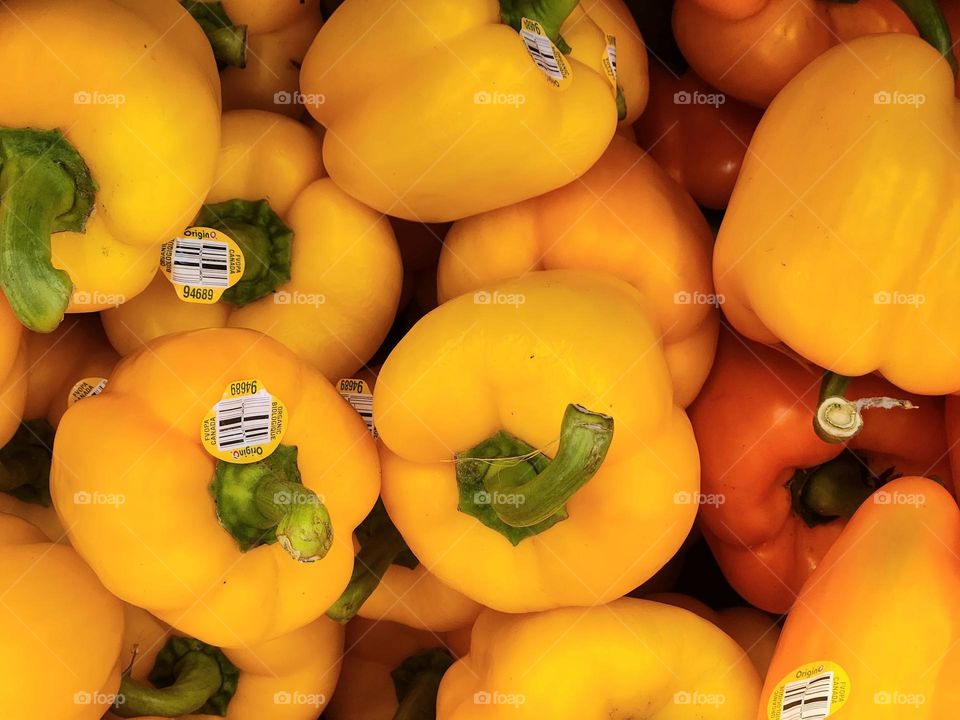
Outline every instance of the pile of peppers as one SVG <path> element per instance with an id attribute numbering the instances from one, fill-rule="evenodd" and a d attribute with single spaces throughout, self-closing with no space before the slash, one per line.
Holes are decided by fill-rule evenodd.
<path id="1" fill-rule="evenodd" d="M 960 135 L 958 129 L 960 3 L 953 0 L 307 0 L 4 0 L 0 5 L 0 364 L 0 719 L 62 720 L 601 720 L 944 720 L 960 716 L 960 505 Z"/>

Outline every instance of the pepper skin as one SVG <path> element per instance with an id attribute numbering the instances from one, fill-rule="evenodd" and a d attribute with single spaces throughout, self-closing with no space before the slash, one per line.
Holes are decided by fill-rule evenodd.
<path id="1" fill-rule="evenodd" d="M 779 719 L 782 702 L 772 692 L 783 680 L 796 681 L 798 669 L 836 663 L 847 677 L 846 702 L 835 716 L 849 720 L 939 720 L 955 717 L 960 709 L 960 688 L 953 682 L 960 659 L 957 642 L 956 601 L 960 588 L 960 513 L 953 499 L 940 485 L 924 478 L 904 477 L 889 484 L 859 509 L 809 581 L 787 619 L 762 692 L 757 720 Z"/>
<path id="2" fill-rule="evenodd" d="M 724 96 L 689 70 L 678 76 L 654 62 L 650 69 L 650 98 L 646 109 L 635 125 L 638 141 L 670 176 L 684 187 L 700 205 L 715 209 L 726 208 L 751 137 L 761 117 L 760 111 L 733 98 Z"/>
<path id="3" fill-rule="evenodd" d="M 954 247 L 960 224 L 951 184 L 959 171 L 951 148 L 959 144 L 955 122 L 954 79 L 946 62 L 928 44 L 907 34 L 863 37 L 823 54 L 791 82 L 768 109 L 755 134 L 718 236 L 714 258 L 716 290 L 725 297 L 724 312 L 738 332 L 765 343 L 782 342 L 815 364 L 847 377 L 877 372 L 908 392 L 936 395 L 960 391 L 960 328 L 952 311 L 960 302 L 960 284 L 953 281 L 960 259 Z M 918 363 L 917 349 L 930 349 Z"/>
<path id="4" fill-rule="evenodd" d="M 27 353 L 24 329 L 4 297 L 0 296 L 0 445 L 6 444 L 16 432 L 21 420 L 26 400 L 27 388 Z"/>
<path id="5" fill-rule="evenodd" d="M 116 596 L 146 609 L 188 635 L 220 648 L 255 645 L 301 626 L 322 615 L 346 585 L 353 563 L 352 531 L 375 503 L 379 476 L 375 446 L 362 420 L 326 379 L 272 339 L 249 330 L 215 328 L 165 337 L 120 363 L 102 394 L 78 402 L 64 414 L 55 443 L 50 493 L 72 543 Z M 201 422 L 230 383 L 256 378 L 272 396 L 286 404 L 289 417 L 281 446 L 267 459 L 244 466 L 217 460 L 201 445 Z M 230 482 L 247 489 L 233 497 Z"/>
<path id="6" fill-rule="evenodd" d="M 829 2 L 822 0 L 759 0 L 756 13 L 737 19 L 716 12 L 710 7 L 718 0 L 677 0 L 674 6 L 673 27 L 677 43 L 693 70 L 708 83 L 734 98 L 761 108 L 766 107 L 786 84 L 809 63 L 835 45 L 869 34 L 894 33 L 918 34 L 916 29 L 901 9 L 891 0 L 860 0 L 854 3 Z"/>
<path id="7" fill-rule="evenodd" d="M 213 56 L 204 35 L 175 0 L 144 3 L 130 0 L 54 0 L 42 3 L 12 0 L 0 10 L 0 62 L 6 70 L 0 80 L 0 95 L 5 99 L 0 114 L 0 184 L 4 212 L 0 214 L 0 284 L 20 320 L 31 329 L 48 332 L 60 323 L 63 313 L 99 310 L 123 302 L 144 289 L 155 271 L 157 248 L 189 224 L 212 182 L 219 136 L 220 85 Z"/>
<path id="8" fill-rule="evenodd" d="M 719 323 L 710 274 L 711 232 L 694 202 L 645 152 L 624 138 L 615 137 L 599 162 L 579 180 L 547 195 L 455 223 L 446 237 L 438 269 L 438 297 L 441 302 L 500 280 L 516 277 L 535 270 L 579 269 L 603 271 L 619 277 L 643 292 L 662 335 L 678 403 L 685 406 L 693 400 L 710 370 Z"/>
<path id="9" fill-rule="evenodd" d="M 303 115 L 305 98 L 299 95 L 299 69 L 308 48 L 322 25 L 322 18 L 319 0 L 303 0 L 299 2 L 265 3 L 259 0 L 223 0 L 223 6 L 232 21 L 247 26 L 247 41 L 246 64 L 245 68 L 227 67 L 220 72 L 224 110 L 247 109 L 261 109 L 296 117 Z"/>
<path id="10" fill-rule="evenodd" d="M 343 653 L 344 635 L 343 628 L 324 617 L 304 627 L 270 641 L 241 649 L 225 649 L 220 651 L 239 673 L 233 693 L 228 689 L 221 698 L 217 695 L 225 689 L 213 682 L 210 700 L 199 697 L 209 704 L 210 713 L 222 702 L 226 707 L 226 713 L 177 715 L 182 720 L 197 720 L 220 717 L 230 720 L 314 720 L 323 710 L 337 683 Z M 172 629 L 142 609 L 127 606 L 123 649 L 120 660 L 124 667 L 129 667 L 120 690 L 127 700 L 107 716 L 107 720 L 133 717 L 142 720 L 161 720 L 162 716 L 138 714 L 138 707 L 170 708 L 172 703 L 188 703 L 186 688 L 178 688 L 176 683 L 157 693 L 151 691 L 150 672 L 157 671 L 171 637 L 180 637 Z M 217 653 L 217 649 L 211 648 L 207 652 Z"/>
<path id="11" fill-rule="evenodd" d="M 751 662 L 761 678 L 766 675 L 780 634 L 780 628 L 775 618 L 753 607 L 747 606 L 731 607 L 715 610 L 691 596 L 670 592 L 649 594 L 646 599 L 682 608 L 694 613 L 716 626 L 737 642 L 744 652 L 743 658 Z"/>
<path id="12" fill-rule="evenodd" d="M 644 108 L 647 92 L 646 52 L 640 35 L 622 0 L 604 0 L 580 6 L 575 0 L 523 0 L 412 0 L 401 5 L 386 1 L 346 0 L 323 26 L 304 60 L 300 84 L 305 97 L 324 97 L 324 102 L 306 107 L 327 130 L 323 158 L 330 176 L 348 193 L 381 212 L 411 220 L 434 222 L 458 219 L 537 196 L 577 179 L 600 157 L 615 132 L 618 119 L 618 95 L 601 64 L 606 55 L 606 33 L 616 37 L 617 75 L 623 122 L 632 123 Z M 535 65 L 518 32 L 521 16 L 539 21 L 553 42 L 562 48 L 565 40 L 573 50 L 566 58 L 572 72 L 565 88 L 556 87 Z"/>
<path id="13" fill-rule="evenodd" d="M 797 593 L 842 532 L 847 518 L 891 467 L 897 473 L 933 475 L 948 483 L 951 477 L 941 398 L 908 396 L 876 376 L 854 378 L 846 394 L 850 398 L 885 396 L 907 397 L 920 407 L 913 410 L 868 410 L 862 432 L 846 444 L 824 442 L 815 433 L 812 422 L 818 406 L 822 373 L 775 349 L 748 342 L 724 330 L 711 376 L 690 411 L 702 464 L 699 525 L 728 581 L 748 602 L 770 612 L 784 613 L 793 606 Z M 834 461 L 812 476 L 802 472 Z M 857 461 L 844 449 L 858 453 Z"/>
<path id="14" fill-rule="evenodd" d="M 40 530 L 26 521 L 11 515 L 0 514 L 0 591 L 4 597 L 0 609 L 0 634 L 3 638 L 0 654 L 0 668 L 7 679 L 0 687 L 0 705 L 6 718 L 55 718 L 59 720 L 98 720 L 113 700 L 120 680 L 119 654 L 123 629 L 123 605 L 105 590 L 91 570 L 71 548 L 50 543 Z"/>
<path id="15" fill-rule="evenodd" d="M 401 260 L 388 220 L 344 194 L 328 179 L 321 179 L 320 139 L 304 125 L 281 115 L 258 110 L 225 112 L 216 179 L 204 207 L 210 217 L 200 223 L 225 232 L 239 242 L 246 258 L 246 275 L 216 304 L 199 304 L 182 301 L 168 279 L 159 271 L 146 291 L 130 302 L 103 313 L 103 322 L 112 343 L 124 355 L 137 351 L 154 338 L 176 332 L 211 327 L 244 327 L 264 332 L 287 346 L 333 381 L 351 374 L 373 355 L 394 319 L 402 282 Z M 263 241 L 251 232 L 248 221 L 232 217 L 240 212 L 219 204 L 235 200 L 258 201 L 265 197 L 280 226 L 293 231 L 292 252 L 278 261 L 273 250 L 290 236 L 273 234 Z M 252 224 L 259 229 L 265 221 L 260 215 Z"/>
<path id="16" fill-rule="evenodd" d="M 391 674 L 407 658 L 430 650 L 446 650 L 456 656 L 457 639 L 385 621 L 374 622 L 361 619 L 352 621 L 347 627 L 346 642 L 347 649 L 339 682 L 325 715 L 330 720 L 393 720 L 397 718 L 418 718 L 424 716 L 396 715 L 400 705 L 395 684 Z M 468 648 L 463 648 L 464 655 Z"/>
<path id="17" fill-rule="evenodd" d="M 440 580 L 481 604 L 508 612 L 524 612 L 566 605 L 595 605 L 620 597 L 648 579 L 675 553 L 690 530 L 697 507 L 674 501 L 677 493 L 696 493 L 700 487 L 697 451 L 687 417 L 674 398 L 668 369 L 658 342 L 659 330 L 648 314 L 641 294 L 619 279 L 600 273 L 558 270 L 534 273 L 450 300 L 424 317 L 398 344 L 383 365 L 374 394 L 374 418 L 381 437 L 382 499 L 392 520 L 419 561 Z"/>
<path id="18" fill-rule="evenodd" d="M 25 519 L 37 526 L 54 542 L 62 542 L 66 536 L 49 498 L 49 470 L 53 433 L 67 407 L 70 394 L 77 382 L 87 378 L 107 378 L 119 358 L 107 341 L 97 314 L 70 316 L 52 333 L 25 333 L 27 368 L 24 374 L 27 391 L 23 415 L 24 423 L 15 437 L 0 450 L 0 512 L 12 514 Z M 5 462 L 12 457 L 14 462 Z"/>
<path id="19" fill-rule="evenodd" d="M 760 681 L 751 663 L 741 662 L 743 652 L 734 641 L 710 623 L 687 610 L 644 600 L 625 598 L 595 609 L 563 608 L 531 615 L 508 615 L 485 611 L 473 627 L 470 653 L 453 665 L 441 683 L 437 704 L 437 720 L 528 719 L 554 718 L 558 720 L 617 717 L 661 717 L 679 720 L 743 720 L 755 711 Z"/>

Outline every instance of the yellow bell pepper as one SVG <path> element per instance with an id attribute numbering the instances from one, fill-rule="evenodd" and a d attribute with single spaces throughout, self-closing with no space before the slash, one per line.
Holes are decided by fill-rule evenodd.
<path id="1" fill-rule="evenodd" d="M 711 276 L 712 233 L 696 205 L 683 188 L 674 182 L 646 152 L 624 138 L 615 137 L 601 159 L 580 180 L 540 197 L 456 222 L 445 238 L 437 276 L 439 302 L 499 280 L 519 276 L 534 270 L 565 269 L 589 269 L 607 272 L 624 279 L 645 294 L 663 336 L 664 350 L 674 383 L 677 400 L 684 407 L 695 398 L 710 371 L 717 342 L 719 317 Z"/>
<path id="2" fill-rule="evenodd" d="M 119 690 L 120 700 L 106 719 L 137 718 L 144 720 L 174 717 L 193 720 L 222 717 L 228 720 L 313 720 L 321 713 L 336 685 L 343 653 L 344 633 L 341 627 L 329 620 L 321 619 L 276 639 L 241 649 L 219 649 L 179 635 L 145 611 L 127 605 L 123 652 L 120 659 L 126 669 Z"/>
<path id="3" fill-rule="evenodd" d="M 641 37 L 622 0 L 578 4 L 577 0 L 461 0 L 413 0 L 409 2 L 346 0 L 326 22 L 305 56 L 300 83 L 311 114 L 327 128 L 323 159 L 332 178 L 348 193 L 385 214 L 425 222 L 452 220 L 521 201 L 574 181 L 599 158 L 616 130 L 618 117 L 627 124 L 640 115 L 648 95 L 646 53 Z M 538 68 L 529 45 L 548 55 L 553 79 Z M 616 37 L 616 74 L 613 80 L 603 69 L 610 59 L 609 36 Z M 527 29 L 526 41 L 518 34 L 523 20 L 539 22 L 539 33 Z"/>
<path id="4" fill-rule="evenodd" d="M 659 344 L 660 329 L 646 311 L 642 295 L 626 283 L 605 273 L 557 270 L 535 273 L 454 299 L 430 312 L 399 342 L 382 367 L 374 394 L 374 418 L 381 438 L 382 498 L 390 517 L 418 560 L 444 583 L 490 608 L 519 613 L 561 606 L 599 604 L 620 597 L 652 576 L 678 549 L 691 528 L 697 508 L 676 498 L 695 497 L 699 489 L 698 454 L 688 418 L 674 399 L 668 368 Z"/>
<path id="5" fill-rule="evenodd" d="M 29 370 L 24 373 L 27 391 L 22 423 L 15 436 L 0 449 L 0 511 L 21 517 L 38 526 L 54 542 L 64 541 L 66 535 L 50 502 L 49 473 L 54 431 L 67 407 L 72 392 L 79 381 L 108 377 L 119 357 L 107 341 L 98 317 L 92 314 L 75 316 L 66 320 L 52 333 L 26 333 L 26 357 Z"/>
<path id="6" fill-rule="evenodd" d="M 247 31 L 246 67 L 225 67 L 221 72 L 224 110 L 253 108 L 272 111 L 295 117 L 302 116 L 310 98 L 299 93 L 299 68 L 309 47 L 322 25 L 322 18 L 319 0 L 265 3 L 260 0 L 223 0 L 223 7 L 233 22 L 245 24 Z"/>
<path id="7" fill-rule="evenodd" d="M 435 708 L 436 691 L 442 674 L 452 662 L 452 656 L 467 652 L 469 646 L 463 647 L 457 638 L 419 630 L 385 621 L 373 622 L 360 619 L 347 624 L 346 643 L 347 651 L 336 690 L 326 712 L 328 720 L 393 720 L 397 718 L 420 719 L 431 715 L 411 713 L 426 706 L 419 704 L 424 699 Z"/>
<path id="8" fill-rule="evenodd" d="M 71 548 L 50 543 L 41 531 L 26 521 L 11 515 L 0 514 L 0 594 L 3 598 L 0 608 L 0 667 L 5 679 L 0 688 L 0 708 L 5 719 L 98 720 L 115 699 L 120 679 L 119 654 L 123 629 L 123 610 L 121 602 L 107 592 L 90 569 Z"/>
<path id="9" fill-rule="evenodd" d="M 437 720 L 528 719 L 633 718 L 654 717 L 675 720 L 746 720 L 755 712 L 761 682 L 751 663 L 741 662 L 743 652 L 732 639 L 707 621 L 683 609 L 644 600 L 620 599 L 604 607 L 558 609 L 531 615 L 506 615 L 486 610 L 474 624 L 470 652 L 449 669 L 441 682 L 437 704 Z"/>
<path id="10" fill-rule="evenodd" d="M 244 276 L 214 304 L 200 304 L 183 301 L 167 278 L 159 271 L 150 286 L 134 300 L 103 313 L 103 322 L 112 343 L 124 355 L 140 350 L 150 340 L 166 334 L 210 327 L 247 327 L 267 334 L 286 345 L 332 380 L 348 376 L 370 358 L 383 340 L 393 320 L 402 284 L 402 267 L 394 236 L 386 219 L 348 196 L 322 175 L 319 139 L 307 127 L 287 117 L 259 110 L 243 110 L 224 113 L 216 179 L 196 224 L 225 232 L 239 244 L 245 258 Z"/>
<path id="11" fill-rule="evenodd" d="M 26 401 L 27 387 L 27 352 L 23 328 L 4 297 L 0 296 L 0 445 L 6 444 L 15 434 L 20 423 Z"/>
<path id="12" fill-rule="evenodd" d="M 19 319 L 29 328 L 46 332 L 58 326 L 64 312 L 91 311 L 115 305 L 142 291 L 155 271 L 155 250 L 185 227 L 196 213 L 212 181 L 219 135 L 219 82 L 212 53 L 200 29 L 174 0 L 137 3 L 129 0 L 13 0 L 0 7 L 0 63 L 6 69 L 0 78 L 0 198 L 0 285 Z"/>
<path id="13" fill-rule="evenodd" d="M 792 80 L 769 106 L 752 140 L 718 236 L 714 264 L 716 288 L 725 297 L 724 313 L 739 332 L 764 343 L 783 343 L 817 365 L 849 377 L 878 371 L 898 387 L 920 394 L 942 394 L 960 391 L 960 326 L 953 311 L 960 302 L 960 284 L 954 281 L 958 260 L 954 245 L 960 226 L 953 182 L 957 175 L 956 148 L 960 144 L 955 119 L 954 80 L 947 62 L 926 42 L 903 33 L 861 37 L 822 53 Z"/>
<path id="14" fill-rule="evenodd" d="M 118 597 L 148 610 L 188 635 L 220 648 L 257 644 L 302 626 L 321 616 L 346 585 L 353 565 L 352 532 L 374 504 L 380 482 L 376 448 L 364 422 L 323 377 L 274 340 L 253 331 L 238 329 L 211 329 L 164 337 L 119 364 L 102 394 L 78 402 L 65 413 L 56 437 L 50 487 L 54 503 L 74 546 Z M 258 443 L 226 455 L 242 463 L 215 458 L 201 440 L 201 426 L 211 436 L 212 410 L 224 396 L 226 389 L 269 394 L 273 429 L 284 428 L 271 442 L 281 443 L 271 455 Z M 281 416 L 278 402 L 287 407 Z"/>

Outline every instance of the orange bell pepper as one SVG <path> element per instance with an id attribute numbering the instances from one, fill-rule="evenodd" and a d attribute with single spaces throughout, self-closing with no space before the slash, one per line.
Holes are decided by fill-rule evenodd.
<path id="1" fill-rule="evenodd" d="M 960 665 L 960 628 L 957 621 L 957 598 L 960 592 L 960 512 L 951 496 L 940 485 L 924 478 L 906 477 L 893 481 L 862 505 L 803 589 L 797 602 L 787 619 L 764 684 L 757 720 L 783 720 L 835 716 L 840 720 L 943 720 L 957 717 L 960 707 L 960 686 L 954 680 Z"/>
<path id="2" fill-rule="evenodd" d="M 676 41 L 693 70 L 708 83 L 733 97 L 758 107 L 766 107 L 781 88 L 812 60 L 833 46 L 862 35 L 893 32 L 917 34 L 915 27 L 893 0 L 863 0 L 853 3 L 805 0 L 678 0 L 674 7 L 673 25 Z M 753 12 L 741 16 L 742 10 L 753 8 Z"/>
<path id="3" fill-rule="evenodd" d="M 0 445 L 6 444 L 15 434 L 22 418 L 27 392 L 27 354 L 23 327 L 5 299 L 0 292 Z"/>
<path id="4" fill-rule="evenodd" d="M 860 433 L 845 443 L 825 442 L 815 433 L 813 420 L 818 408 L 822 372 L 770 347 L 748 342 L 729 331 L 723 331 L 713 371 L 690 411 L 702 462 L 699 524 L 727 580 L 748 602 L 770 612 L 781 613 L 790 609 L 801 587 L 842 532 L 845 522 L 867 495 L 892 474 L 924 474 L 950 481 L 942 398 L 906 395 L 919 409 L 871 411 Z M 900 391 L 876 375 L 853 379 L 846 394 L 850 397 L 886 396 Z"/>
<path id="5" fill-rule="evenodd" d="M 725 208 L 730 197 L 752 134 L 761 116 L 760 111 L 731 97 L 727 97 L 706 83 L 690 70 L 678 76 L 655 62 L 650 66 L 650 92 L 647 108 L 635 125 L 638 141 L 671 176 L 686 189 L 699 204 L 714 209 Z"/>

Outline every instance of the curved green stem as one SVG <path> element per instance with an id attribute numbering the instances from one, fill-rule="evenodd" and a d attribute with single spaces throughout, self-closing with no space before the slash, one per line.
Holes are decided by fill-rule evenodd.
<path id="1" fill-rule="evenodd" d="M 566 407 L 561 426 L 558 450 L 553 460 L 549 460 L 524 442 L 504 432 L 499 432 L 456 458 L 457 479 L 460 492 L 459 510 L 471 515 L 502 534 L 515 545 L 525 538 L 543 531 L 566 517 L 566 503 L 597 471 L 605 458 L 613 437 L 613 418 L 590 411 L 578 405 L 571 404 Z"/>
<path id="2" fill-rule="evenodd" d="M 355 558 L 353 572 L 348 585 L 336 602 L 326 611 L 327 616 L 337 622 L 345 623 L 354 617 L 379 584 L 384 574 L 392 564 L 401 564 L 408 567 L 415 567 L 417 562 L 400 534 L 389 518 L 380 499 L 356 532 L 361 547 Z"/>
<path id="3" fill-rule="evenodd" d="M 548 36 L 561 52 L 568 54 L 571 50 L 570 46 L 566 43 L 560 35 L 560 29 L 563 23 L 578 4 L 580 0 L 500 0 L 501 22 L 519 31 L 521 27 L 521 21 L 524 17 L 539 22 Z"/>
<path id="4" fill-rule="evenodd" d="M 937 3 L 933 0 L 894 0 L 916 27 L 920 36 L 937 50 L 948 62 L 955 77 L 958 72 L 958 65 L 952 49 L 952 42 L 949 27 Z"/>
<path id="5" fill-rule="evenodd" d="M 181 0 L 181 4 L 200 26 L 209 41 L 219 68 L 228 66 L 244 68 L 246 63 L 247 26 L 233 24 L 221 2 L 203 2 L 199 0 Z"/>
<path id="6" fill-rule="evenodd" d="M 13 438 L 0 450 L 0 491 L 5 492 L 23 501 L 39 504 L 48 508 L 51 503 L 49 480 L 54 434 L 54 430 L 46 420 L 32 420 L 21 423 Z"/>
<path id="7" fill-rule="evenodd" d="M 793 511 L 810 527 L 830 522 L 838 518 L 850 518 L 867 498 L 879 487 L 893 478 L 895 474 L 892 468 L 878 476 L 872 472 L 864 459 L 852 451 L 846 450 L 834 459 L 815 467 L 797 470 L 787 484 L 791 494 Z"/>
<path id="8" fill-rule="evenodd" d="M 266 200 L 254 201 L 235 199 L 203 206 L 195 221 L 196 225 L 220 230 L 236 241 L 244 255 L 244 273 L 239 282 L 223 293 L 222 301 L 241 306 L 266 296 L 291 279 L 293 233 L 272 209 Z"/>
<path id="9" fill-rule="evenodd" d="M 58 326 L 70 301 L 73 285 L 67 273 L 54 267 L 51 261 L 51 234 L 64 231 L 82 232 L 93 205 L 96 186 L 84 161 L 59 130 L 0 129 L 0 266 L 0 284 L 15 314 L 26 327 L 38 332 L 50 332 Z"/>
<path id="10" fill-rule="evenodd" d="M 447 650 L 433 649 L 407 658 L 391 673 L 399 705 L 393 720 L 436 720 L 436 703 L 439 686 L 445 672 L 454 662 Z"/>
<path id="11" fill-rule="evenodd" d="M 154 716 L 176 718 L 199 711 L 223 716 L 236 690 L 239 672 L 220 650 L 192 638 L 171 637 L 161 650 L 149 677 L 152 687 L 124 675 L 121 683 L 117 701 L 111 710 L 113 714 L 123 717 Z"/>
<path id="12" fill-rule="evenodd" d="M 844 397 L 850 381 L 850 377 L 837 374 L 830 371 L 825 371 L 821 381 L 819 396 L 819 402 L 821 403 L 829 397 Z"/>
<path id="13" fill-rule="evenodd" d="M 243 551 L 264 544 L 279 542 L 291 557 L 302 562 L 313 562 L 325 556 L 333 541 L 333 531 L 330 516 L 321 499 L 301 482 L 296 460 L 297 447 L 281 445 L 268 457 L 256 463 L 238 464 L 219 461 L 209 488 L 215 502 L 220 523 L 237 541 Z"/>

